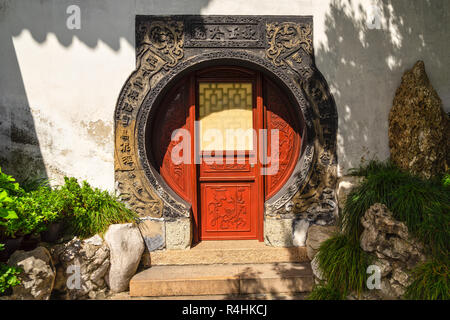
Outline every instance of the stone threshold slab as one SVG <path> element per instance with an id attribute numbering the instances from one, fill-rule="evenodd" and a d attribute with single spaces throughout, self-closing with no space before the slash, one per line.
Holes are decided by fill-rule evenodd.
<path id="1" fill-rule="evenodd" d="M 225 295 L 271 293 L 287 293 L 308 292 L 312 290 L 314 280 L 311 268 L 309 263 L 272 263 L 270 264 L 208 265 L 154 266 L 135 275 L 130 282 L 130 296 L 155 296 L 185 296 L 208 295 Z"/>
<path id="2" fill-rule="evenodd" d="M 166 250 L 154 251 L 150 253 L 150 265 L 154 266 L 163 265 L 191 265 L 202 264 L 206 265 L 213 264 L 233 264 L 260 263 L 305 262 L 310 261 L 308 260 L 306 247 L 295 247 L 285 248 L 268 246 L 263 243 L 256 240 L 231 240 L 227 241 L 204 241 L 187 250 Z"/>
<path id="3" fill-rule="evenodd" d="M 130 296 L 129 292 L 120 292 L 122 293 L 112 294 L 104 299 L 98 299 L 101 300 L 306 300 L 309 292 L 295 293 L 267 293 L 245 294 L 221 295 L 211 295 L 179 296 L 160 296 L 156 297 L 134 296 Z"/>

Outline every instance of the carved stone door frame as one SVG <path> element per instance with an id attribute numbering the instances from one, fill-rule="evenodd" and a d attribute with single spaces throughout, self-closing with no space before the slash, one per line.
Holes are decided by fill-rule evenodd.
<path id="1" fill-rule="evenodd" d="M 334 189 L 336 181 L 336 145 L 337 115 L 335 103 L 324 78 L 314 64 L 312 16 L 136 16 L 136 69 L 130 76 L 123 87 L 118 100 L 115 113 L 115 172 L 117 191 L 132 209 L 136 210 L 143 219 L 158 219 L 166 223 L 185 221 L 190 224 L 190 205 L 171 190 L 148 160 L 146 148 L 151 148 L 151 131 L 147 128 L 154 114 L 154 108 L 173 83 L 189 72 L 212 65 L 234 65 L 248 67 L 263 73 L 284 89 L 295 108 L 294 112 L 305 125 L 300 156 L 293 172 L 281 190 L 265 201 L 265 239 L 267 244 L 288 246 L 293 243 L 278 243 L 273 230 L 287 225 L 291 225 L 291 232 L 298 219 L 305 219 L 312 223 L 328 224 L 335 220 L 336 212 Z M 163 247 L 171 249 L 166 240 Z"/>

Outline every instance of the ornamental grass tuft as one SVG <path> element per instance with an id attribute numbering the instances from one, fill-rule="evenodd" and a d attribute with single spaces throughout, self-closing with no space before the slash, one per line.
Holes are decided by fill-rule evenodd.
<path id="1" fill-rule="evenodd" d="M 448 266 L 449 259 L 448 255 L 450 243 L 450 176 L 448 172 L 442 176 L 426 180 L 398 168 L 389 161 L 383 162 L 371 161 L 366 165 L 349 171 L 352 175 L 365 177 L 361 184 L 353 189 L 348 195 L 339 223 L 342 233 L 329 239 L 322 244 L 317 255 L 319 265 L 328 284 L 319 286 L 312 292 L 311 297 L 326 297 L 337 298 L 336 291 L 340 292 L 341 297 L 345 297 L 350 291 L 360 293 L 364 290 L 366 278 L 366 270 L 371 258 L 359 247 L 359 240 L 363 229 L 360 220 L 367 210 L 375 203 L 385 204 L 392 212 L 395 219 L 405 223 L 411 235 L 417 240 L 423 244 L 430 259 L 421 265 L 416 266 L 411 275 L 413 280 L 408 288 L 405 297 L 409 299 L 449 299 Z"/>

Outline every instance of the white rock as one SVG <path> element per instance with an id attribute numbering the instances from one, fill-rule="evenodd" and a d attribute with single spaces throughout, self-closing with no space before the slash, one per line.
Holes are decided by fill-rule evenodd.
<path id="1" fill-rule="evenodd" d="M 264 240 L 266 245 L 277 247 L 293 247 L 293 219 L 285 218 L 286 219 L 280 218 L 265 217 L 264 222 Z"/>
<path id="2" fill-rule="evenodd" d="M 294 246 L 305 246 L 307 234 L 309 226 L 309 222 L 306 220 L 299 220 L 294 222 L 294 226 L 293 243 Z"/>
<path id="3" fill-rule="evenodd" d="M 82 240 L 86 243 L 91 244 L 97 246 L 101 246 L 103 243 L 103 239 L 97 234 L 92 237 L 84 240 Z"/>
<path id="4" fill-rule="evenodd" d="M 111 225 L 105 235 L 105 240 L 110 250 L 110 262 L 111 266 L 109 272 L 108 279 L 108 283 L 111 291 L 115 293 L 126 291 L 128 288 L 131 277 L 135 274 L 145 247 L 143 239 L 137 226 L 133 224 L 129 223 L 127 224 L 117 224 Z"/>
<path id="5" fill-rule="evenodd" d="M 170 250 L 185 250 L 190 248 L 192 240 L 192 231 L 190 219 L 181 219 L 174 221 L 166 221 L 166 229 L 165 233 L 166 237 L 166 248 Z"/>

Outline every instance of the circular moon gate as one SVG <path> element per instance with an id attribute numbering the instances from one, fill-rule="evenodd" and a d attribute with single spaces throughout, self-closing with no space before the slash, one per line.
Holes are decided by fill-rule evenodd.
<path id="1" fill-rule="evenodd" d="M 315 66 L 312 45 L 312 17 L 250 17 L 244 16 L 224 17 L 174 16 L 170 17 L 138 16 L 136 20 L 137 44 L 137 66 L 123 87 L 115 110 L 115 171 L 116 189 L 124 201 L 144 219 L 155 219 L 168 223 L 174 221 L 190 221 L 192 204 L 175 192 L 161 176 L 150 156 L 153 149 L 158 148 L 154 143 L 152 128 L 159 104 L 174 86 L 186 75 L 201 69 L 218 65 L 242 67 L 258 72 L 275 84 L 285 96 L 291 107 L 291 113 L 300 125 L 301 146 L 298 159 L 281 187 L 268 194 L 263 206 L 264 220 L 302 219 L 323 224 L 331 223 L 336 206 L 334 191 L 336 180 L 336 144 L 337 116 L 335 103 L 325 80 Z M 231 35 L 225 32 L 227 28 L 240 31 Z M 221 31 L 220 35 L 211 34 L 212 29 Z M 223 37 L 218 42 L 217 36 Z M 167 240 L 165 246 L 170 247 Z"/>
<path id="2" fill-rule="evenodd" d="M 181 198 L 164 180 L 148 158 L 149 150 L 153 149 L 151 131 L 147 129 L 154 119 L 156 109 L 165 95 L 175 84 L 179 79 L 193 71 L 211 66 L 222 65 L 245 66 L 254 70 L 259 70 L 284 88 L 282 92 L 286 94 L 294 107 L 293 114 L 297 116 L 297 121 L 303 125 L 302 140 L 302 150 L 295 166 L 286 182 L 279 191 L 265 201 L 265 207 L 279 207 L 286 204 L 304 182 L 310 170 L 314 151 L 313 139 L 314 135 L 314 130 L 312 126 L 312 119 L 308 119 L 308 103 L 303 94 L 295 83 L 281 73 L 277 74 L 275 70 L 270 70 L 273 66 L 258 57 L 246 52 L 234 51 L 223 51 L 201 54 L 192 59 L 181 62 L 175 67 L 161 80 L 150 91 L 144 100 L 137 117 L 138 135 L 138 149 L 141 163 L 147 176 L 163 199 L 167 200 L 167 205 L 173 210 L 170 215 L 188 215 L 192 204 Z M 290 92 L 291 88 L 296 88 L 297 94 Z"/>
<path id="3" fill-rule="evenodd" d="M 148 122 L 146 134 L 147 155 L 150 165 L 156 169 L 168 187 L 192 206 L 194 222 L 199 225 L 199 216 L 203 217 L 201 227 L 206 228 L 203 224 L 209 221 L 212 225 L 207 228 L 226 230 L 209 233 L 211 238 L 238 237 L 242 239 L 255 236 L 256 228 L 254 224 L 259 220 L 263 221 L 263 200 L 269 199 L 279 191 L 291 175 L 294 169 L 301 150 L 301 139 L 305 136 L 303 118 L 299 119 L 288 97 L 275 83 L 262 73 L 246 68 L 222 65 L 209 67 L 192 72 L 179 80 L 165 92 L 163 97 L 155 108 L 153 122 Z M 203 152 L 200 136 L 202 122 L 212 133 L 219 134 L 217 145 Z M 178 154 L 183 152 L 180 162 L 173 161 L 172 155 L 174 151 Z M 173 134 L 181 129 L 184 136 L 173 139 Z M 246 234 L 242 231 L 252 226 L 255 230 Z M 211 150 L 219 151 L 219 155 L 212 156 Z M 246 136 L 245 129 L 250 129 L 250 136 Z M 227 146 L 227 132 L 229 141 L 232 144 Z M 197 138 L 193 135 L 197 127 Z M 238 128 L 237 132 L 232 132 L 233 128 Z M 206 239 L 208 235 L 203 235 L 201 239 Z"/>

